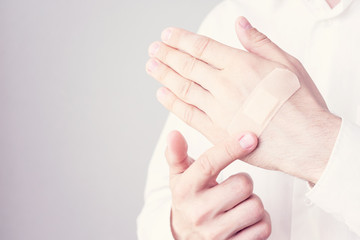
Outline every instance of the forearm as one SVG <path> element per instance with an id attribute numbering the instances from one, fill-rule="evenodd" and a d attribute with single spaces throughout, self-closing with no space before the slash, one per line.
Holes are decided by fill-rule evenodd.
<path id="1" fill-rule="evenodd" d="M 325 113 L 324 116 L 315 123 L 314 132 L 307 135 L 312 143 L 311 145 L 314 147 L 313 153 L 313 157 L 310 157 L 307 161 L 308 166 L 299 167 L 297 172 L 301 178 L 303 178 L 315 185 L 321 177 L 326 167 L 331 156 L 336 140 L 338 136 L 341 124 L 341 118 L 338 117 L 329 113 Z"/>
<path id="2" fill-rule="evenodd" d="M 322 175 L 317 183 L 314 187 L 308 194 L 309 199 L 325 211 L 333 215 L 334 217 L 348 225 L 350 229 L 360 236 L 360 226 L 358 218 L 360 211 L 359 205 L 360 199 L 360 189 L 357 185 L 360 181 L 360 175 L 358 174 L 360 170 L 360 153 L 359 149 L 360 137 L 360 126 L 353 124 L 348 121 L 343 119 L 337 139 L 327 165 Z"/>
<path id="3" fill-rule="evenodd" d="M 285 169 L 280 169 L 284 172 L 307 181 L 311 184 L 316 184 L 327 165 L 334 147 L 339 131 L 341 124 L 341 118 L 338 117 L 326 111 L 319 113 L 315 113 L 314 116 L 297 116 L 297 120 L 302 117 L 305 119 L 310 119 L 310 121 L 303 120 L 303 122 L 307 122 L 307 124 L 303 126 L 303 132 L 301 136 L 295 137 L 298 139 L 293 143 L 295 148 L 300 148 L 295 152 L 303 157 L 301 159 L 297 159 L 296 163 L 293 163 L 291 155 L 287 161 L 288 164 L 284 164 Z"/>

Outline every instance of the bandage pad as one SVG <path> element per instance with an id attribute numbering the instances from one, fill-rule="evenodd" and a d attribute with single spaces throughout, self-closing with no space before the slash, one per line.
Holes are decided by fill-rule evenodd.
<path id="1" fill-rule="evenodd" d="M 248 131 L 253 132 L 259 137 L 263 131 L 282 106 L 300 87 L 299 81 L 296 75 L 292 72 L 288 70 L 280 68 L 276 68 L 271 72 L 261 81 L 259 83 L 250 94 L 245 101 L 242 107 L 235 115 L 228 128 L 228 131 L 231 135 L 239 132 Z"/>

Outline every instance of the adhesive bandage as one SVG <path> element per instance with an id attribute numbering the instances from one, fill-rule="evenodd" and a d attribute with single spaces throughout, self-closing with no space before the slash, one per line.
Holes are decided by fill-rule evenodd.
<path id="1" fill-rule="evenodd" d="M 254 89 L 246 99 L 242 107 L 235 115 L 228 128 L 228 132 L 232 134 L 244 131 L 249 131 L 253 132 L 258 136 L 260 136 L 262 132 L 281 107 L 300 87 L 299 80 L 295 74 L 288 70 L 280 68 L 276 68 L 265 77 Z"/>

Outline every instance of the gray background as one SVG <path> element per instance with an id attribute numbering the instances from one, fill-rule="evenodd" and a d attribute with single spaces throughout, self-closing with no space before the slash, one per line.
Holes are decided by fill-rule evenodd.
<path id="1" fill-rule="evenodd" d="M 144 65 L 147 59 L 147 47 L 154 40 L 158 39 L 163 28 L 171 25 L 183 27 L 195 31 L 206 14 L 219 0 L 146 1 L 84 0 L 0 0 L 0 240 L 45 239 L 136 239 L 136 229 L 135 220 L 143 203 L 143 192 L 148 163 L 167 114 L 155 98 L 155 91 L 159 85 L 144 72 Z"/>

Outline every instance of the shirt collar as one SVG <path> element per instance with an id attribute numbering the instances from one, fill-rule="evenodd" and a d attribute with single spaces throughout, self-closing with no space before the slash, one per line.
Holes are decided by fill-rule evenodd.
<path id="1" fill-rule="evenodd" d="M 331 8 L 326 1 L 327 0 L 303 0 L 310 9 L 317 19 L 322 20 L 333 18 L 339 15 L 346 10 L 346 9 L 350 4 L 353 0 L 341 0 L 339 4 L 337 4 L 332 10 Z"/>

